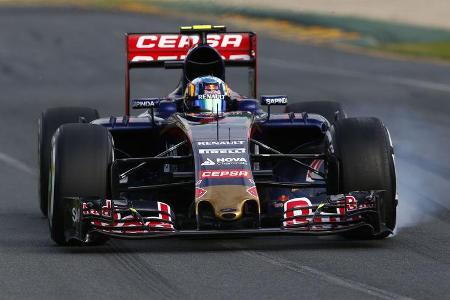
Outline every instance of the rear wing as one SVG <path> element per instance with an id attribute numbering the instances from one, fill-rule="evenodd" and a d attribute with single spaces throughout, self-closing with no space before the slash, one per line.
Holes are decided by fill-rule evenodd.
<path id="1" fill-rule="evenodd" d="M 256 99 L 257 93 L 257 37 L 255 33 L 251 32 L 226 32 L 225 27 L 221 26 L 197 25 L 198 26 L 181 27 L 180 33 L 128 33 L 125 35 L 126 53 L 125 96 L 125 114 L 130 116 L 130 70 L 134 68 L 183 68 L 185 58 L 189 50 L 196 45 L 200 43 L 207 43 L 218 51 L 224 60 L 225 66 L 230 67 L 247 67 L 249 71 L 248 77 L 249 83 L 250 96 Z"/>

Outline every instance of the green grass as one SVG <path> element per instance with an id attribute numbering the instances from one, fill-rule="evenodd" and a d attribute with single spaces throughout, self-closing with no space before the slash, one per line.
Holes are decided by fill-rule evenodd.
<path id="1" fill-rule="evenodd" d="M 442 42 L 414 43 L 395 43 L 382 45 L 377 49 L 385 51 L 404 55 L 420 57 L 435 58 L 441 59 L 450 60 L 450 41 L 444 41 Z"/>

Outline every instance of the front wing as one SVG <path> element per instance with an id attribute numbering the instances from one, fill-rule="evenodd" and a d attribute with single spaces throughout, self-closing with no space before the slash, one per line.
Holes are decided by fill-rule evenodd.
<path id="1" fill-rule="evenodd" d="M 65 236 L 67 240 L 76 239 L 87 243 L 93 235 L 101 234 L 116 238 L 137 239 L 168 237 L 183 237 L 195 236 L 199 237 L 220 236 L 285 235 L 325 235 L 336 234 L 360 229 L 364 227 L 375 234 L 387 230 L 385 226 L 380 220 L 384 219 L 382 215 L 382 191 L 372 191 L 368 192 L 354 192 L 344 195 L 330 196 L 325 202 L 313 205 L 307 197 L 291 199 L 283 203 L 283 216 L 280 221 L 280 228 L 264 228 L 213 230 L 177 230 L 175 216 L 169 205 L 162 202 L 138 200 L 113 200 L 94 198 L 80 198 L 76 197 L 66 198 Z"/>

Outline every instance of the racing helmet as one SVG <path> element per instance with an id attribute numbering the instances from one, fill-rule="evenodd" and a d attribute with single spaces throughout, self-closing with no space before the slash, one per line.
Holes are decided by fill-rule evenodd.
<path id="1" fill-rule="evenodd" d="M 230 92 L 226 83 L 222 80 L 213 76 L 202 76 L 195 79 L 188 83 L 185 92 L 185 101 L 186 105 L 190 111 L 209 113 L 220 113 L 226 111 L 226 104 L 230 96 Z"/>

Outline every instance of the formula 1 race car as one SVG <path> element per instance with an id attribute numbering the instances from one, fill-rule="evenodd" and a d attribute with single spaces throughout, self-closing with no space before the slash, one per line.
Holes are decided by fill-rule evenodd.
<path id="1" fill-rule="evenodd" d="M 125 238 L 230 235 L 316 235 L 339 234 L 352 238 L 384 238 L 393 232 L 396 222 L 396 179 L 393 148 L 388 130 L 377 118 L 348 118 L 341 105 L 335 102 L 298 102 L 290 104 L 286 95 L 266 95 L 257 100 L 257 36 L 251 32 L 227 32 L 224 26 L 196 25 L 181 28 L 179 33 L 132 33 L 126 35 L 126 82 L 125 111 L 123 116 L 100 118 L 95 109 L 77 107 L 51 108 L 42 114 L 39 125 L 40 205 L 43 214 L 48 216 L 51 238 L 58 244 L 100 244 L 110 237 Z M 159 68 L 180 69 L 182 78 L 177 89 L 164 98 L 141 98 L 130 100 L 130 68 Z M 225 81 L 225 69 L 229 67 L 245 67 L 249 72 L 250 95 L 246 97 L 232 91 Z M 285 106 L 285 113 L 272 113 L 271 106 Z M 146 110 L 137 116 L 130 116 L 130 108 Z"/>

